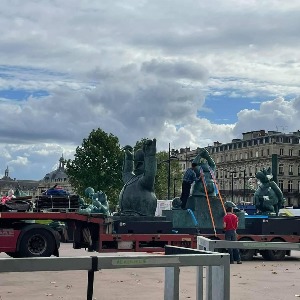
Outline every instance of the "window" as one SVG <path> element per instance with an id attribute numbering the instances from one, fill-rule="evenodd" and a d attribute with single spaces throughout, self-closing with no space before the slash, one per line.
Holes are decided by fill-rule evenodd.
<path id="1" fill-rule="evenodd" d="M 243 154 L 241 152 L 240 154 L 240 160 L 244 159 L 243 158 Z"/>
<path id="2" fill-rule="evenodd" d="M 300 192 L 300 181 L 298 181 L 298 192 Z"/>
<path id="3" fill-rule="evenodd" d="M 284 171 L 283 164 L 279 164 L 279 174 L 282 175 L 284 174 Z"/>
<path id="4" fill-rule="evenodd" d="M 283 155 L 284 151 L 284 149 L 282 148 L 280 148 L 279 155 Z"/>
<path id="5" fill-rule="evenodd" d="M 257 151 L 256 149 L 255 156 L 256 158 L 259 157 L 258 149 Z"/>
<path id="6" fill-rule="evenodd" d="M 293 165 L 289 165 L 289 175 L 293 175 Z"/>
<path id="7" fill-rule="evenodd" d="M 251 149 L 250 154 L 250 158 L 254 157 L 253 156 L 253 151 Z"/>
<path id="8" fill-rule="evenodd" d="M 283 180 L 279 180 L 278 183 L 278 185 L 282 192 L 283 190 Z"/>
<path id="9" fill-rule="evenodd" d="M 300 165 L 298 165 L 298 175 L 300 175 Z"/>
<path id="10" fill-rule="evenodd" d="M 293 184 L 291 180 L 289 180 L 288 183 L 288 192 L 292 192 L 293 188 Z"/>
<path id="11" fill-rule="evenodd" d="M 267 154 L 269 157 L 270 153 L 270 149 L 267 149 Z"/>
<path id="12" fill-rule="evenodd" d="M 245 155 L 245 159 L 248 159 L 248 153 L 246 151 Z"/>
<path id="13" fill-rule="evenodd" d="M 262 148 L 261 153 L 262 158 L 264 155 L 264 150 Z"/>
<path id="14" fill-rule="evenodd" d="M 293 156 L 293 149 L 289 149 L 289 156 Z"/>

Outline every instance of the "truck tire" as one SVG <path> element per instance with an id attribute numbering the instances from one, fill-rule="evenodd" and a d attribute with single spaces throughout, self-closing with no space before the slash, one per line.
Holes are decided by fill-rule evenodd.
<path id="1" fill-rule="evenodd" d="M 255 249 L 240 249 L 240 254 L 242 262 L 243 261 L 249 261 L 253 260 L 253 256 L 255 255 Z M 252 239 L 247 237 L 242 237 L 244 238 L 239 239 L 239 241 L 253 241 Z"/>
<path id="2" fill-rule="evenodd" d="M 270 261 L 277 261 L 284 260 L 286 254 L 286 250 L 264 250 L 260 252 L 262 253 L 261 254 L 264 259 Z M 275 238 L 270 242 L 283 242 L 285 241 L 279 238 Z"/>
<path id="3" fill-rule="evenodd" d="M 25 232 L 21 239 L 19 249 L 20 257 L 50 257 L 54 253 L 56 245 L 55 246 L 55 241 L 54 237 L 51 232 L 45 229 L 38 228 L 34 228 L 26 232 Z"/>

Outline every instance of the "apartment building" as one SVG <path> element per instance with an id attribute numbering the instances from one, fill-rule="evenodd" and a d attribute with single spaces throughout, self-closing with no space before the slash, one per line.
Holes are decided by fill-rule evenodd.
<path id="1" fill-rule="evenodd" d="M 281 189 L 286 199 L 286 206 L 300 206 L 300 131 L 288 133 L 260 130 L 256 131 L 246 132 L 242 134 L 242 139 L 235 139 L 228 143 L 223 144 L 216 141 L 213 146 L 208 146 L 207 149 L 217 165 L 216 176 L 219 190 L 224 199 L 231 200 L 236 203 L 252 202 L 254 190 L 256 187 L 255 176 L 256 172 L 264 168 L 272 167 L 272 156 L 276 155 L 278 163 L 277 176 L 277 183 Z M 196 156 L 196 150 L 184 149 L 178 151 L 181 165 L 184 171 L 190 164 L 192 158 Z"/>

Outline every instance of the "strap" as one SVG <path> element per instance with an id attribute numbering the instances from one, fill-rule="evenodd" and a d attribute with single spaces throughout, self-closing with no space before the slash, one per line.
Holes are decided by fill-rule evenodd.
<path id="1" fill-rule="evenodd" d="M 204 173 L 202 168 L 200 166 L 200 176 L 202 180 L 204 188 L 207 201 L 209 210 L 212 223 L 214 231 L 215 236 L 217 236 L 216 231 L 216 229 L 213 216 L 212 211 L 210 204 L 210 201 L 208 195 L 206 184 Z"/>
<path id="2" fill-rule="evenodd" d="M 210 166 L 208 166 L 210 173 L 214 182 L 214 184 L 217 189 L 218 194 L 221 202 L 221 204 L 226 215 L 226 210 L 223 199 L 222 198 L 219 187 L 218 186 L 216 179 L 214 175 L 214 173 Z"/>

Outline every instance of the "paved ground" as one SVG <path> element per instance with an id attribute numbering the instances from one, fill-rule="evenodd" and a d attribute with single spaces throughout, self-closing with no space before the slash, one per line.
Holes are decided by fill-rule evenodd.
<path id="1" fill-rule="evenodd" d="M 231 265 L 231 300 L 279 300 L 300 299 L 300 253 L 292 251 L 292 257 L 280 262 L 266 262 L 259 258 L 250 262 L 245 262 L 241 265 Z M 29 300 L 58 299 L 67 300 L 86 299 L 87 272 L 77 271 L 73 272 L 44 272 L 22 273 L 0 273 L 0 300 Z M 136 269 L 104 270 L 96 273 L 95 278 L 94 299 L 112 300 L 125 299 L 138 300 L 163 299 L 164 283 L 164 268 L 152 268 L 150 269 Z M 195 299 L 195 267 L 181 268 L 180 281 L 180 299 Z M 71 244 L 61 244 L 60 256 L 89 256 L 92 254 L 81 250 L 73 250 Z M 6 254 L 1 253 L 0 258 L 7 258 Z M 137 255 L 133 252 L 128 255 Z"/>

